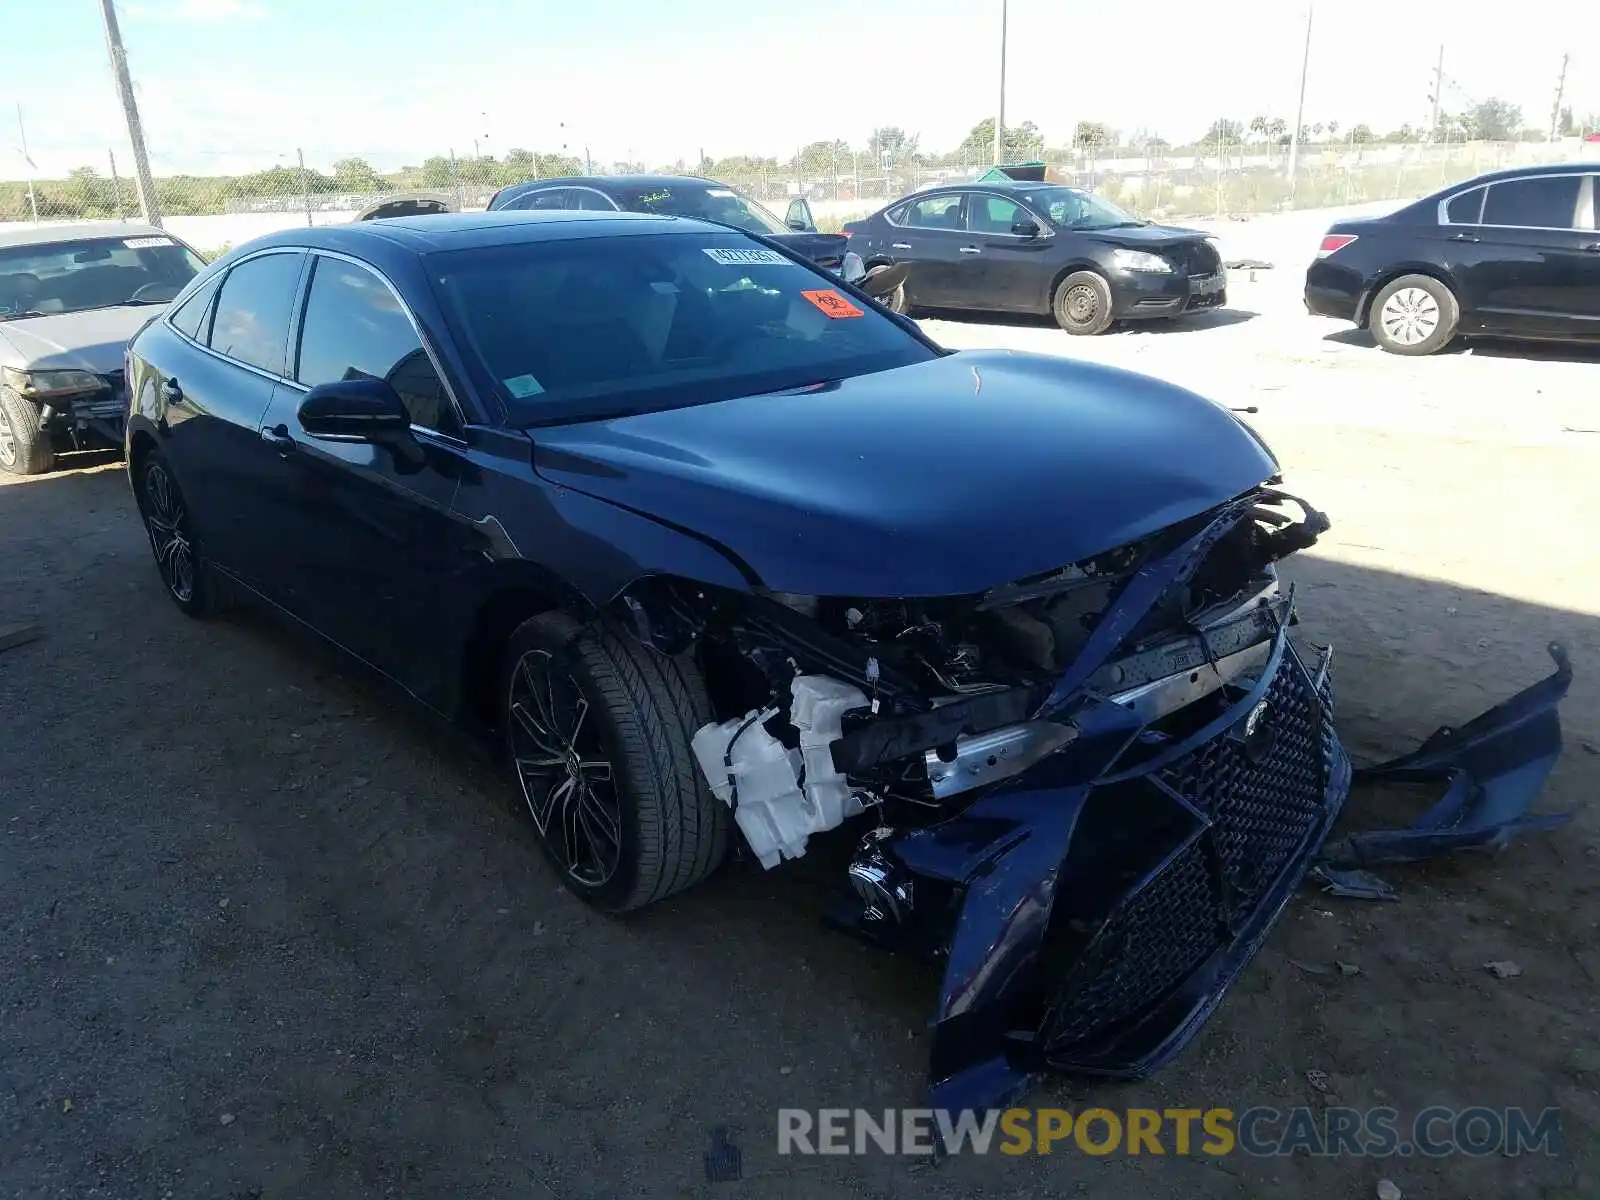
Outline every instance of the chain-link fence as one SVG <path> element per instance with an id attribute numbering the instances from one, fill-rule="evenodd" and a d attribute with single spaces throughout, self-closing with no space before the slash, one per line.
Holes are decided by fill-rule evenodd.
<path id="1" fill-rule="evenodd" d="M 1081 148 L 1043 154 L 1050 179 L 1094 190 L 1138 214 L 1166 220 L 1323 207 L 1412 198 L 1487 170 L 1579 157 L 1581 141 L 1552 142 L 1327 142 L 1299 146 L 1292 174 L 1288 146 L 1247 142 L 1182 148 Z M 455 209 L 483 208 L 496 189 L 528 179 L 644 170 L 645 164 L 587 162 L 569 157 L 514 151 L 505 157 L 434 155 L 417 166 L 382 172 L 360 153 L 312 166 L 296 151 L 287 151 L 269 168 L 242 174 L 201 174 L 168 169 L 154 160 L 155 201 L 168 228 L 203 251 L 214 251 L 289 225 L 347 222 L 393 197 L 418 196 L 442 200 Z M 710 175 L 779 210 L 790 196 L 806 195 L 822 228 L 833 228 L 918 188 L 973 178 L 991 165 L 985 148 L 932 157 L 852 151 L 845 142 L 815 143 L 788 161 L 737 158 L 657 169 Z M 133 182 L 107 151 L 104 168 L 87 163 L 61 177 L 0 181 L 0 222 L 138 220 L 142 214 Z"/>

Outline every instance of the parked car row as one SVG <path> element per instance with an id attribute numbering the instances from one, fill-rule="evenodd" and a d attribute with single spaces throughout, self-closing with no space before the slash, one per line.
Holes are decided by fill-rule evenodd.
<path id="1" fill-rule="evenodd" d="M 818 231 L 807 201 L 796 197 L 781 220 L 753 199 L 715 180 L 674 176 L 563 177 L 515 185 L 492 196 L 490 211 L 638 213 L 701 219 L 742 230 L 820 265 L 893 313 L 952 310 L 1050 315 L 1068 333 L 1094 336 L 1122 322 L 1171 319 L 1227 305 L 1227 273 L 1214 240 L 1200 231 L 1145 222 L 1094 193 L 1046 182 L 1041 171 L 1000 167 L 976 182 L 923 189 L 831 234 Z M 1600 340 L 1600 165 L 1574 164 L 1501 171 L 1455 184 L 1384 217 L 1339 222 L 1324 237 L 1305 278 L 1305 308 L 1368 328 L 1381 348 L 1405 356 L 1435 353 L 1460 336 L 1491 335 L 1554 340 Z M 25 475 L 47 471 L 59 450 L 120 443 L 125 407 L 120 360 L 123 343 L 203 267 L 202 256 L 169 233 L 140 225 L 82 224 L 0 232 L 0 469 Z M 450 213 L 453 204 L 443 192 L 384 199 L 361 214 L 362 221 Z"/>

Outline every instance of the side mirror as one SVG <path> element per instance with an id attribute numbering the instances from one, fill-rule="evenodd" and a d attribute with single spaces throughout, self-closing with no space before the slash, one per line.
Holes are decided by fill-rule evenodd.
<path id="1" fill-rule="evenodd" d="M 847 251 L 843 256 L 840 268 L 841 278 L 850 283 L 859 283 L 867 274 L 864 263 L 859 255 L 852 251 Z"/>
<path id="2" fill-rule="evenodd" d="M 1040 235 L 1041 231 L 1039 226 L 1034 220 L 1024 217 L 1015 221 L 1011 228 L 1011 234 L 1026 237 L 1035 237 Z"/>
<path id="3" fill-rule="evenodd" d="M 797 196 L 790 201 L 785 217 L 785 224 L 792 230 L 799 232 L 816 232 L 816 226 L 807 200 L 802 196 Z"/>
<path id="4" fill-rule="evenodd" d="M 332 382 L 312 388 L 301 401 L 297 413 L 300 425 L 310 436 L 335 440 L 377 443 L 410 437 L 410 416 L 393 387 L 383 380 L 358 378 Z"/>

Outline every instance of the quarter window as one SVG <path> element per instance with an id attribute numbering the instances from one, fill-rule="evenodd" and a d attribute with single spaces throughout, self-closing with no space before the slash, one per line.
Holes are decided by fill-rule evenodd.
<path id="1" fill-rule="evenodd" d="M 909 205 L 905 224 L 912 227 L 958 230 L 962 229 L 962 194 L 950 194 L 924 198 Z"/>
<path id="2" fill-rule="evenodd" d="M 1477 188 L 1460 194 L 1448 201 L 1445 208 L 1447 223 L 1458 225 L 1475 225 L 1479 223 L 1483 205 L 1485 189 Z"/>
<path id="3" fill-rule="evenodd" d="M 1573 229 L 1581 179 L 1580 175 L 1535 177 L 1488 185 L 1482 220 L 1483 225 L 1540 228 Z"/>
<path id="4" fill-rule="evenodd" d="M 570 207 L 582 210 L 611 212 L 616 211 L 615 207 L 605 196 L 590 190 L 581 188 L 569 189 L 572 200 Z"/>
<path id="5" fill-rule="evenodd" d="M 566 202 L 571 190 L 564 188 L 551 188 L 521 198 L 509 207 L 531 210 L 559 210 L 572 207 Z"/>
<path id="6" fill-rule="evenodd" d="M 180 332 L 197 341 L 205 342 L 204 329 L 207 316 L 218 287 L 217 281 L 213 280 L 199 288 L 176 312 L 172 318 L 172 323 Z"/>
<path id="7" fill-rule="evenodd" d="M 216 352 L 281 376 L 283 372 L 287 334 L 303 257 L 297 253 L 276 253 L 250 259 L 231 269 L 221 287 L 209 344 Z"/>
<path id="8" fill-rule="evenodd" d="M 307 387 L 350 379 L 378 379 L 391 384 L 416 425 L 446 433 L 457 433 L 457 421 L 444 388 L 410 319 L 388 286 L 370 270 L 343 260 L 319 257 L 306 302 L 296 378 Z"/>

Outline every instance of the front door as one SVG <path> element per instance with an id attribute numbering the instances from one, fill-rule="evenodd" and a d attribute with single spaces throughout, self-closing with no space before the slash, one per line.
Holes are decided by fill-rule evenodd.
<path id="1" fill-rule="evenodd" d="M 1044 259 L 1052 240 L 1041 221 L 1010 198 L 992 193 L 970 193 L 965 216 L 968 237 L 957 247 L 961 258 L 956 267 L 954 306 L 977 310 L 1040 312 L 1048 303 L 1050 271 Z M 1030 235 L 1017 231 L 1026 226 L 1038 230 Z"/>
<path id="2" fill-rule="evenodd" d="M 1533 176 L 1489 184 L 1477 233 L 1481 239 L 1470 285 L 1487 331 L 1515 335 L 1568 337 L 1583 330 L 1585 312 L 1593 307 L 1594 256 L 1584 248 L 1595 240 L 1595 232 L 1580 229 L 1579 202 L 1585 192 L 1583 174 Z"/>
<path id="3" fill-rule="evenodd" d="M 430 650 L 440 636 L 441 600 L 450 579 L 477 562 L 471 527 L 453 514 L 452 501 L 468 466 L 459 416 L 407 310 L 386 281 L 365 266 L 349 260 L 318 255 L 306 295 L 292 383 L 284 384 L 262 424 L 261 437 L 278 448 L 282 552 L 291 562 L 280 603 L 307 624 L 425 699 L 447 693 L 450 682 L 436 677 L 445 658 Z M 389 381 L 413 416 L 412 442 L 404 446 L 318 439 L 299 425 L 298 407 L 309 387 L 355 377 Z"/>
<path id="4" fill-rule="evenodd" d="M 940 193 L 913 202 L 905 208 L 902 222 L 889 224 L 890 253 L 894 260 L 911 264 L 906 286 L 908 303 L 930 307 L 958 307 L 960 271 L 968 255 L 961 254 L 961 248 L 968 243 L 964 221 L 965 193 Z"/>

